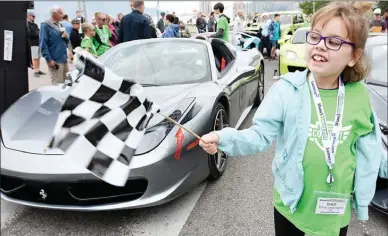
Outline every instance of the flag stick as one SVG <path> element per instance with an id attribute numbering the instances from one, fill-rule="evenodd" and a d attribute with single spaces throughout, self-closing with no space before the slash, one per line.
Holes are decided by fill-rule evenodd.
<path id="1" fill-rule="evenodd" d="M 201 139 L 201 137 L 189 129 L 180 124 L 171 118 L 159 112 L 158 114 L 159 114 L 163 116 L 170 121 L 181 128 L 185 130 L 196 137 L 197 138 L 206 143 L 205 141 Z"/>
<path id="2" fill-rule="evenodd" d="M 189 129 L 184 127 L 184 126 L 180 124 L 171 118 L 159 112 L 157 113 L 163 116 L 170 121 L 181 128 L 185 130 L 193 135 L 197 138 L 205 143 L 208 143 L 206 142 L 202 139 L 201 138 L 201 137 Z M 222 152 L 222 151 L 218 149 L 218 152 Z"/>

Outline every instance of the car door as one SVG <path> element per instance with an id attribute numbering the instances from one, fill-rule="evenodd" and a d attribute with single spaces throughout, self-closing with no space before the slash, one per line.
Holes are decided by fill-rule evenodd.
<path id="1" fill-rule="evenodd" d="M 247 55 L 242 56 L 245 60 L 241 60 L 237 58 L 237 54 L 233 46 L 229 43 L 225 43 L 225 46 L 233 53 L 235 57 L 238 62 L 236 65 L 236 70 L 238 74 L 243 74 L 240 78 L 240 83 L 243 85 L 241 89 L 240 96 L 240 101 L 242 108 L 243 113 L 246 108 L 251 106 L 254 102 L 254 98 L 256 97 L 259 82 L 258 78 L 259 74 L 260 57 L 261 53 L 257 53 L 251 58 L 253 59 L 248 59 Z M 255 74 L 249 75 L 248 71 L 253 70 L 251 69 L 255 69 Z M 253 54 L 255 54 L 255 48 L 253 51 L 249 51 Z M 248 49 L 251 50 L 253 49 Z"/>
<path id="2" fill-rule="evenodd" d="M 236 54 L 230 50 L 228 48 L 223 40 L 212 39 L 212 48 L 216 58 L 218 58 L 222 53 L 222 56 L 227 58 L 227 63 L 224 69 L 221 70 L 218 77 L 217 82 L 221 85 L 224 92 L 229 95 L 230 101 L 230 112 L 229 116 L 230 120 L 229 122 L 231 127 L 235 127 L 235 126 L 239 120 L 241 115 L 245 108 L 246 104 L 245 98 L 246 94 L 246 85 L 243 78 L 244 74 L 237 71 L 236 60 Z M 232 45 L 229 46 L 233 47 Z"/>

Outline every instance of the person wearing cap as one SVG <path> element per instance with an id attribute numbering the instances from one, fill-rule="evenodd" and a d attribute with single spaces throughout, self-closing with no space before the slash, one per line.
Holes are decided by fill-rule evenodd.
<path id="1" fill-rule="evenodd" d="M 165 16 L 166 16 L 165 12 L 161 12 L 161 17 L 157 23 L 157 28 L 161 31 L 159 32 L 164 33 L 165 27 Z"/>
<path id="2" fill-rule="evenodd" d="M 27 31 L 28 39 L 31 51 L 31 57 L 34 71 L 34 75 L 35 77 L 39 77 L 41 75 L 45 75 L 45 73 L 41 71 L 40 70 L 40 62 L 41 54 L 39 46 L 39 29 L 38 25 L 34 22 L 35 16 L 34 12 L 29 11 L 27 15 Z"/>
<path id="3" fill-rule="evenodd" d="M 71 32 L 70 34 L 71 50 L 73 56 L 74 54 L 74 53 L 72 49 L 74 49 L 80 46 L 81 44 L 82 39 L 81 36 L 79 32 L 81 22 L 76 18 L 77 19 L 73 19 L 72 22 L 71 21 L 73 27 Z"/>
<path id="4" fill-rule="evenodd" d="M 373 11 L 374 16 L 374 21 L 373 19 L 370 23 L 370 32 L 386 32 L 386 27 L 387 29 L 386 23 L 385 21 L 381 19 L 381 10 L 382 9 L 378 8 Z"/>

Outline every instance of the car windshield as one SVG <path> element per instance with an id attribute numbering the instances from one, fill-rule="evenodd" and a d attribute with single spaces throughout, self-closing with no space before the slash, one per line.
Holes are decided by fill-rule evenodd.
<path id="1" fill-rule="evenodd" d="M 307 30 L 299 30 L 295 32 L 292 42 L 292 44 L 305 44 L 306 42 L 306 34 Z"/>
<path id="2" fill-rule="evenodd" d="M 126 78 L 133 80 L 141 84 L 150 86 L 154 85 L 158 86 L 179 84 L 200 83 L 212 80 L 211 79 L 210 64 L 206 44 L 195 42 L 186 42 L 172 41 L 170 42 L 150 42 L 146 44 L 125 44 L 114 47 L 104 55 L 99 58 L 104 65 L 120 76 Z"/>
<path id="3" fill-rule="evenodd" d="M 387 60 L 388 55 L 387 54 L 387 45 L 374 45 L 370 47 L 370 63 L 371 67 L 369 77 L 374 83 L 377 83 L 383 86 L 388 86 L 388 81 L 387 76 L 388 78 L 387 65 L 388 61 Z"/>

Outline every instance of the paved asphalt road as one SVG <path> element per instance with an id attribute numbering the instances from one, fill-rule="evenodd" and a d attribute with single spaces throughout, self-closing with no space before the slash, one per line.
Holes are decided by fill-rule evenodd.
<path id="1" fill-rule="evenodd" d="M 140 235 L 171 236 L 222 236 L 244 235 L 265 236 L 274 235 L 272 196 L 273 180 L 270 169 L 272 159 L 274 155 L 274 149 L 272 148 L 266 152 L 250 157 L 229 159 L 227 170 L 222 178 L 215 182 L 204 183 L 178 199 L 165 205 L 146 209 L 88 213 L 44 210 L 24 207 L 8 203 L 1 199 L 1 236 L 47 236 L 62 235 L 66 236 L 79 235 L 131 235 L 136 236 Z M 388 236 L 388 219 L 371 208 L 369 221 L 365 224 L 353 219 L 348 236 Z M 276 63 L 266 61 L 266 90 L 272 85 L 273 70 L 277 67 Z M 47 77 L 45 78 L 31 78 L 30 83 L 32 88 L 48 83 Z M 242 129 L 250 126 L 252 118 L 256 109 L 253 109 L 242 125 Z"/>

